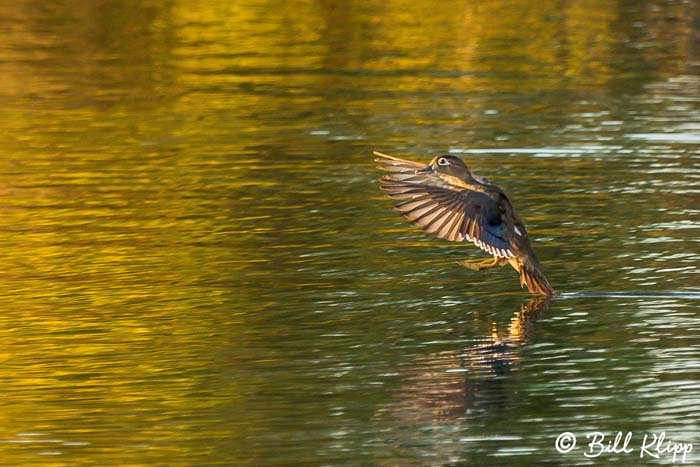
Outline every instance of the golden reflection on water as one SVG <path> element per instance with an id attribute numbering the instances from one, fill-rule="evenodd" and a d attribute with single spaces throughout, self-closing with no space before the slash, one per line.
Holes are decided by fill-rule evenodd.
<path id="1" fill-rule="evenodd" d="M 9 464 L 121 465 L 136 462 L 174 465 L 287 463 L 326 452 L 329 463 L 336 460 L 332 448 L 352 424 L 364 425 L 373 415 L 371 403 L 384 397 L 376 376 L 406 362 L 395 341 L 421 355 L 426 335 L 404 335 L 448 304 L 444 296 L 479 290 L 468 299 L 514 291 L 511 276 L 456 276 L 447 266 L 454 247 L 430 242 L 392 219 L 374 183 L 369 147 L 418 153 L 476 146 L 511 148 L 597 144 L 599 149 L 557 155 L 510 153 L 503 157 L 468 156 L 483 172 L 510 184 L 542 244 L 549 271 L 568 287 L 624 286 L 630 280 L 646 285 L 693 286 L 695 223 L 685 220 L 695 209 L 694 153 L 684 142 L 637 146 L 617 130 L 631 125 L 637 134 L 662 133 L 695 120 L 696 80 L 666 78 L 692 72 L 697 64 L 697 2 L 538 2 L 408 2 L 321 2 L 62 1 L 50 3 L 26 0 L 0 5 L 0 131 L 0 259 L 1 347 L 0 457 Z M 508 332 L 513 342 L 526 341 L 524 323 L 515 318 Z M 455 340 L 483 341 L 483 336 L 468 329 Z M 353 440 L 355 456 L 363 455 L 363 440 Z M 277 438 L 280 455 L 267 449 Z M 658 166 L 650 179 L 648 159 Z M 617 101 L 619 90 L 633 94 Z"/>
<path id="2" fill-rule="evenodd" d="M 503 398 L 508 396 L 507 391 L 499 391 L 500 386 L 508 384 L 508 380 L 516 370 L 519 360 L 518 347 L 525 345 L 533 333 L 538 318 L 548 305 L 548 300 L 541 297 L 536 297 L 523 304 L 504 328 L 503 323 L 492 322 L 490 335 L 480 338 L 477 345 L 457 351 L 445 351 L 421 357 L 414 367 L 404 369 L 405 380 L 387 406 L 378 408 L 378 418 L 400 419 L 402 423 L 421 424 L 462 424 L 467 417 L 467 412 L 475 407 L 486 406 L 496 407 L 504 404 Z"/>

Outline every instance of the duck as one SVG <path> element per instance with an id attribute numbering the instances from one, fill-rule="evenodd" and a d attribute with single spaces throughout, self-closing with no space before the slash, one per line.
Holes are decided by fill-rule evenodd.
<path id="1" fill-rule="evenodd" d="M 521 288 L 526 286 L 531 294 L 550 297 L 556 294 L 546 277 L 537 256 L 532 248 L 526 227 L 506 193 L 488 179 L 474 174 L 461 158 L 453 155 L 436 156 L 427 164 L 407 160 L 374 151 L 378 168 L 388 173 L 380 179 L 380 187 L 392 198 L 399 201 L 395 206 L 402 216 L 427 232 L 443 239 L 456 242 L 470 242 L 492 256 L 488 260 L 460 260 L 459 264 L 470 269 L 480 271 L 510 264 L 519 274 Z"/>

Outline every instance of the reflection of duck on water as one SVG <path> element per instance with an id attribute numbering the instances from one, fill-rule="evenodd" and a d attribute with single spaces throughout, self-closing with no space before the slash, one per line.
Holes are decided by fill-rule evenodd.
<path id="1" fill-rule="evenodd" d="M 392 402 L 379 409 L 377 416 L 381 418 L 395 418 L 415 423 L 458 422 L 465 419 L 470 411 L 482 408 L 495 408 L 505 406 L 512 395 L 509 389 L 513 371 L 520 359 L 519 346 L 527 341 L 532 332 L 540 311 L 546 308 L 549 299 L 542 297 L 534 297 L 512 316 L 506 334 L 499 333 L 497 324 L 493 323 L 491 335 L 485 338 L 483 343 L 460 351 L 440 352 L 426 356 L 414 367 L 398 389 Z"/>
<path id="2" fill-rule="evenodd" d="M 521 286 L 526 285 L 531 293 L 548 296 L 555 293 L 545 276 L 536 255 L 531 247 L 527 231 L 516 210 L 503 190 L 486 179 L 473 174 L 460 158 L 448 155 L 435 158 L 427 165 L 392 157 L 375 151 L 379 168 L 390 172 L 381 179 L 382 187 L 392 198 L 402 200 L 395 207 L 402 215 L 428 232 L 451 241 L 470 241 L 483 250 L 493 255 L 493 259 L 474 263 L 465 261 L 459 264 L 478 270 L 510 264 L 520 275 Z"/>

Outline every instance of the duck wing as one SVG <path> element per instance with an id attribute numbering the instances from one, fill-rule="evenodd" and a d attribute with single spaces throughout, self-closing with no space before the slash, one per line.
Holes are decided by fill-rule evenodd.
<path id="1" fill-rule="evenodd" d="M 380 169 L 385 170 L 389 173 L 380 179 L 381 187 L 392 198 L 401 201 L 394 206 L 405 218 L 422 227 L 424 231 L 451 241 L 470 241 L 483 250 L 497 257 L 506 258 L 515 257 L 513 241 L 517 227 L 508 224 L 505 214 L 512 209 L 508 200 L 499 188 L 492 191 L 484 190 L 483 186 L 455 185 L 450 183 L 434 173 L 416 174 L 416 170 L 423 168 L 424 164 L 412 162 L 375 152 Z M 519 232 L 525 234 L 523 225 Z"/>

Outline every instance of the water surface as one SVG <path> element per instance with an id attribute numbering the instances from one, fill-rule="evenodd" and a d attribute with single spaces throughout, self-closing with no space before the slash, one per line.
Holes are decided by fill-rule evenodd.
<path id="1" fill-rule="evenodd" d="M 591 465 L 580 447 L 566 455 L 553 447 L 559 433 L 573 431 L 582 446 L 587 432 L 633 432 L 636 449 L 644 433 L 666 433 L 672 440 L 697 443 L 691 461 L 700 463 L 700 302 L 697 298 L 700 267 L 700 88 L 697 2 L 662 1 L 522 2 L 295 2 L 44 2 L 25 0 L 0 7 L 0 124 L 5 140 L 0 149 L 0 283 L 2 362 L 0 458 L 11 465 L 285 465 L 304 462 L 332 465 L 531 465 L 538 462 Z M 458 267 L 455 261 L 481 255 L 475 248 L 434 239 L 400 220 L 378 188 L 371 150 L 427 161 L 434 154 L 452 153 L 507 190 L 525 220 L 550 282 L 565 295 L 543 307 L 520 289 L 511 268 L 478 273 Z M 605 459 L 638 466 L 638 453 L 605 455 Z"/>

